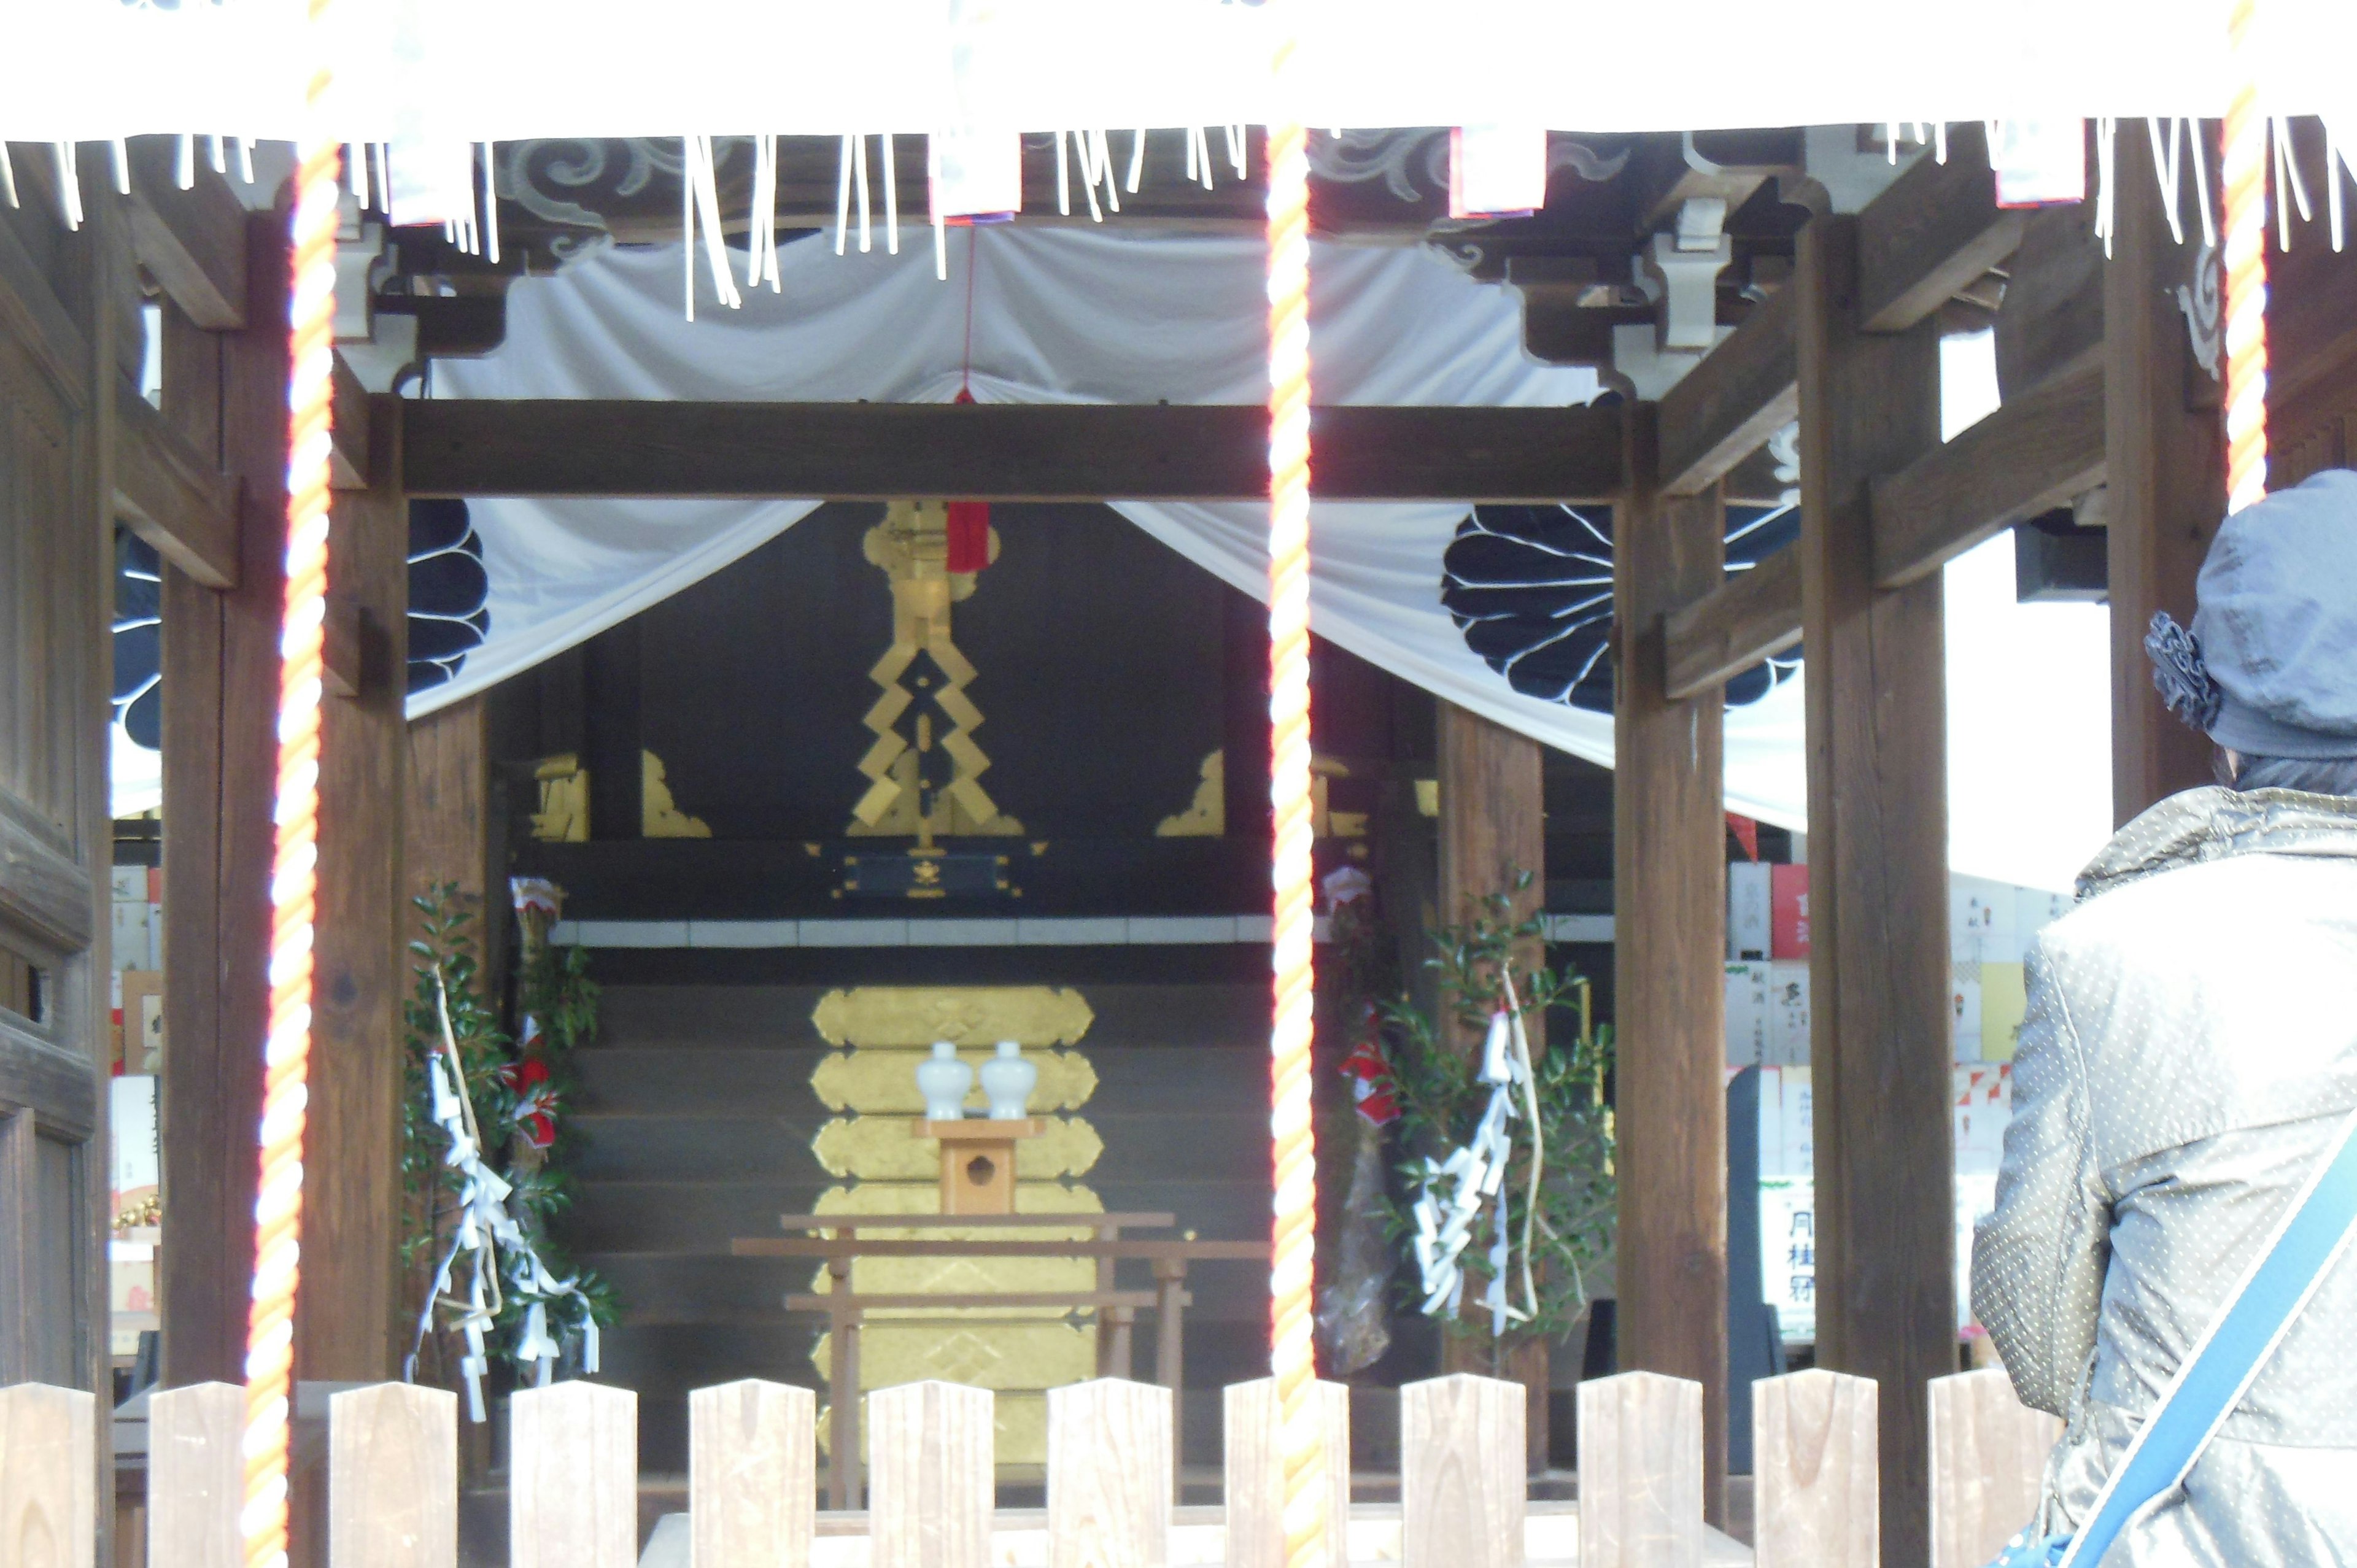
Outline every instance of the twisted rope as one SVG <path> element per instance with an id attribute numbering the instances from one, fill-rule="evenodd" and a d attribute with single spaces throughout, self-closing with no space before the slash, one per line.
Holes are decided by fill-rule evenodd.
<path id="1" fill-rule="evenodd" d="M 2268 291 L 2266 259 L 2267 121 L 2259 103 L 2256 25 L 2259 0 L 2234 0 L 2230 20 L 2230 59 L 2234 76 L 2233 94 L 2224 122 L 2222 171 L 2224 208 L 2222 247 L 2225 305 L 2226 422 L 2228 454 L 2228 510 L 2230 514 L 2263 499 L 2266 490 L 2267 439 L 2266 420 L 2267 349 L 2265 316 Z"/>
<path id="2" fill-rule="evenodd" d="M 270 995 L 253 1279 L 247 1337 L 243 1498 L 240 1527 L 247 1568 L 284 1568 L 287 1561 L 287 1460 L 314 964 L 323 616 L 327 583 L 333 301 L 340 147 L 323 132 L 329 72 L 322 66 L 308 81 L 293 223 L 286 529 L 269 972 Z M 323 17 L 332 0 L 309 0 L 310 35 L 324 39 Z"/>
<path id="3" fill-rule="evenodd" d="M 1286 1568 L 1324 1568 L 1327 1491 L 1323 1427 L 1315 1400 L 1313 1305 L 1316 1186 L 1310 1072 L 1314 1027 L 1312 811 L 1309 693 L 1309 377 L 1308 163 L 1306 129 L 1298 124 L 1271 124 L 1266 140 L 1270 415 L 1269 606 L 1274 909 L 1274 1022 L 1272 1036 L 1272 1125 L 1275 1184 L 1272 1274 L 1272 1372 L 1278 1388 Z"/>

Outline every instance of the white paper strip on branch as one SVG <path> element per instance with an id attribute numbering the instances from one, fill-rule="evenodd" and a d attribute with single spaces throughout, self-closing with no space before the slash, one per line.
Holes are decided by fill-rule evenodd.
<path id="1" fill-rule="evenodd" d="M 2085 123 L 2080 119 L 2002 120 L 1994 145 L 1997 203 L 2005 208 L 2081 202 L 2086 196 Z"/>
<path id="2" fill-rule="evenodd" d="M 931 137 L 931 210 L 936 223 L 1010 217 L 1023 209 L 1020 134 L 1009 130 L 960 127 L 935 132 Z"/>
<path id="3" fill-rule="evenodd" d="M 1544 128 L 1528 125 L 1476 124 L 1454 128 L 1450 134 L 1449 192 L 1450 216 L 1455 219 L 1492 218 L 1525 215 L 1545 205 L 1547 173 L 1547 142 Z"/>

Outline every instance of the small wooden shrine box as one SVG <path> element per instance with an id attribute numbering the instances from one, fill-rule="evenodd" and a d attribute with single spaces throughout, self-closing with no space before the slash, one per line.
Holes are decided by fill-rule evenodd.
<path id="1" fill-rule="evenodd" d="M 941 1209 L 942 1214 L 1004 1215 L 1015 1213 L 1016 1145 L 1018 1141 L 1039 1135 L 1045 1129 L 1041 1119 L 1002 1120 L 967 1118 L 951 1121 L 920 1120 L 913 1124 L 914 1136 L 939 1140 Z"/>

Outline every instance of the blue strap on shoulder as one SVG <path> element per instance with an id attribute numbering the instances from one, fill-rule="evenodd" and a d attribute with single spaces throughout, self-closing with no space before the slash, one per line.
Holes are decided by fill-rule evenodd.
<path id="1" fill-rule="evenodd" d="M 2146 1504 L 2179 1485 L 2238 1403 L 2357 1229 L 2357 1115 L 2342 1125 L 2324 1162 L 2290 1208 L 2273 1239 L 2196 1347 L 2115 1468 L 2085 1523 L 2065 1547 L 2061 1540 L 2021 1543 L 2019 1559 L 2001 1557 L 1998 1562 L 2057 1563 L 2063 1568 L 2095 1568 L 2126 1525 Z"/>

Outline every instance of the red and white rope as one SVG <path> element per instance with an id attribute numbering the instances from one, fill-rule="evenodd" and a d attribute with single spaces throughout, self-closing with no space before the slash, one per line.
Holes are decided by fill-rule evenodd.
<path id="1" fill-rule="evenodd" d="M 324 608 L 328 574 L 332 335 L 340 147 L 325 131 L 329 74 L 322 65 L 307 82 L 305 134 L 298 145 L 289 316 L 290 354 L 285 571 L 278 712 L 268 1017 L 253 1272 L 247 1337 L 243 1490 L 241 1526 L 246 1568 L 283 1568 L 287 1560 L 287 1465 L 313 985 Z M 310 35 L 324 39 L 323 16 L 332 0 L 309 0 Z"/>
<path id="2" fill-rule="evenodd" d="M 1275 1185 L 1272 1273 L 1272 1373 L 1278 1389 L 1286 1568 L 1324 1568 L 1328 1499 L 1322 1422 L 1316 1399 L 1313 1311 L 1316 1181 L 1310 1074 L 1314 1026 L 1312 806 L 1309 671 L 1309 478 L 1310 357 L 1307 131 L 1300 124 L 1271 124 L 1266 144 L 1270 419 L 1269 607 L 1274 902 L 1274 1023 L 1272 1036 L 1272 1132 Z M 1287 54 L 1279 55 L 1278 76 L 1283 81 Z"/>
<path id="3" fill-rule="evenodd" d="M 2259 101 L 2256 27 L 2259 0 L 2234 0 L 2230 21 L 2230 63 L 2234 75 L 2233 94 L 2224 122 L 2222 148 L 2225 399 L 2228 458 L 2228 512 L 2232 514 L 2263 499 L 2266 491 L 2267 440 L 2266 415 L 2267 371 L 2266 242 L 2269 125 Z"/>

